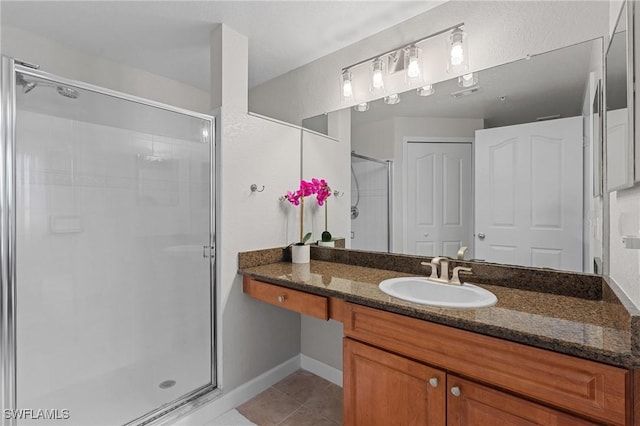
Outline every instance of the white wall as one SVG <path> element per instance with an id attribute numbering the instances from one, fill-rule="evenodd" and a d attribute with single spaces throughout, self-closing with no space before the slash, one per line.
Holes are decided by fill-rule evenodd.
<path id="1" fill-rule="evenodd" d="M 607 33 L 609 1 L 536 1 L 526 2 L 504 1 L 450 1 L 425 13 L 265 83 L 251 90 L 249 100 L 249 110 L 294 123 L 300 123 L 302 119 L 367 101 L 374 97 L 365 90 L 348 105 L 341 102 L 339 88 L 339 78 L 341 68 L 410 42 L 464 21 L 469 38 L 470 71 L 477 71 L 523 58 L 528 54 L 540 53 L 599 37 Z M 443 81 L 452 78 L 445 70 L 446 59 L 445 42 L 438 38 L 424 54 L 442 59 L 427 66 L 431 82 Z M 395 85 L 389 84 L 389 92 L 403 92 L 409 89 L 402 80 Z"/>
<path id="2" fill-rule="evenodd" d="M 194 87 L 123 64 L 118 63 L 95 55 L 91 55 L 76 49 L 7 25 L 2 25 L 0 32 L 1 54 L 39 65 L 42 70 L 67 78 L 85 82 L 164 103 L 204 113 L 210 113 L 210 99 L 208 93 Z"/>
<path id="3" fill-rule="evenodd" d="M 237 252 L 286 245 L 298 238 L 297 231 L 298 209 L 290 209 L 277 199 L 291 187 L 298 185 L 300 173 L 299 162 L 300 155 L 299 130 L 242 113 L 226 113 L 222 110 L 222 134 L 219 161 L 221 187 L 218 200 L 220 206 L 218 259 L 220 263 L 219 285 L 221 325 L 219 343 L 222 347 L 221 383 L 225 391 L 231 390 L 296 355 L 300 352 L 300 315 L 254 300 L 242 293 L 242 279 L 237 273 Z M 265 186 L 264 192 L 251 193 L 249 188 L 252 183 Z"/>

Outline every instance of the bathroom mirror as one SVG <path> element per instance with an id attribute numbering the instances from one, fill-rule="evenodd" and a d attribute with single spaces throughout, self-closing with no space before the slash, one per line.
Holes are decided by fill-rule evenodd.
<path id="1" fill-rule="evenodd" d="M 633 26 L 628 24 L 632 21 L 632 5 L 625 2 L 622 8 L 610 43 L 606 53 L 606 133 L 607 191 L 613 191 L 630 187 L 634 184 L 634 123 L 633 66 L 632 38 Z"/>
<path id="2" fill-rule="evenodd" d="M 603 41 L 596 39 L 481 71 L 476 74 L 477 84 L 470 87 L 459 87 L 457 78 L 434 84 L 434 94 L 420 97 L 414 89 L 400 94 L 400 104 L 386 105 L 382 99 L 369 103 L 366 113 L 350 108 L 352 162 L 351 199 L 359 212 L 352 221 L 351 248 L 386 252 L 384 232 L 391 233 L 392 252 L 430 256 L 443 255 L 454 257 L 461 246 L 470 247 L 466 257 L 490 262 L 592 272 L 594 261 L 602 252 L 602 229 L 590 222 L 602 221 L 602 204 L 598 199 L 597 177 L 590 174 L 597 160 L 591 150 L 583 149 L 583 131 L 593 135 L 600 128 L 599 87 L 603 65 Z M 572 151 L 565 150 L 563 129 L 553 133 L 560 123 L 572 129 Z M 497 235 L 517 235 L 519 240 L 528 239 L 528 246 L 522 250 L 516 247 L 521 241 L 500 243 Z M 546 234 L 552 240 L 559 238 L 572 241 L 564 246 L 542 245 L 539 234 Z M 318 130 L 326 128 L 327 114 L 304 120 Z M 386 200 L 389 184 L 391 189 L 391 226 L 385 229 Z M 554 230 L 572 227 L 571 236 L 553 237 Z M 387 181 L 387 170 L 381 162 L 393 161 L 393 177 Z M 515 215 L 527 216 L 531 222 L 521 226 Z M 358 235 L 357 229 L 371 229 L 373 236 Z M 530 200 L 523 204 L 516 201 L 523 193 Z M 523 130 L 523 136 L 513 133 L 514 129 Z M 525 228 L 536 229 L 541 232 L 529 232 Z M 367 222 L 357 227 L 354 221 Z M 378 161 L 365 162 L 363 157 Z M 571 168 L 571 177 L 564 170 Z M 523 142 L 527 138 L 535 143 Z"/>

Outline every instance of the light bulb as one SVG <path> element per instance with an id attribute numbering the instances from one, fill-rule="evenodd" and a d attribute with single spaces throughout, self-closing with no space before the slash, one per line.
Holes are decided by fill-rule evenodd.
<path id="1" fill-rule="evenodd" d="M 420 69 L 419 65 L 418 60 L 417 58 L 411 58 L 409 64 L 407 71 L 407 73 L 408 77 L 413 78 L 417 78 L 420 74 Z"/>
<path id="2" fill-rule="evenodd" d="M 419 48 L 415 44 L 406 49 L 405 56 L 405 60 L 406 74 L 407 80 L 414 80 L 420 78 L 421 72 L 421 67 L 419 57 Z"/>
<path id="3" fill-rule="evenodd" d="M 352 96 L 353 94 L 352 88 L 352 84 L 350 80 L 345 80 L 343 84 L 343 96 L 347 98 Z"/>
<path id="4" fill-rule="evenodd" d="M 467 34 L 460 28 L 455 28 L 450 35 L 449 40 L 449 57 L 447 67 L 447 72 L 457 74 L 465 71 L 469 68 L 468 59 L 468 50 Z"/>
<path id="5" fill-rule="evenodd" d="M 342 74 L 342 94 L 343 98 L 348 99 L 350 99 L 353 95 L 353 90 L 351 78 L 351 74 L 348 70 L 344 70 Z"/>
<path id="6" fill-rule="evenodd" d="M 373 71 L 372 82 L 373 87 L 377 89 L 382 88 L 383 86 L 383 82 L 382 71 L 379 69 Z"/>
<path id="7" fill-rule="evenodd" d="M 384 90 L 384 63 L 381 58 L 376 58 L 373 62 L 371 66 L 371 91 L 373 92 L 380 91 Z"/>
<path id="8" fill-rule="evenodd" d="M 455 66 L 461 65 L 463 63 L 464 59 L 464 53 L 462 45 L 462 41 L 458 41 L 460 42 L 455 42 L 452 44 L 451 51 L 451 64 Z"/>

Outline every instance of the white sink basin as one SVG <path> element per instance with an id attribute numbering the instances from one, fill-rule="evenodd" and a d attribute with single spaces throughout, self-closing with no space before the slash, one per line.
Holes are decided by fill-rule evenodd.
<path id="1" fill-rule="evenodd" d="M 474 285 L 466 283 L 462 285 L 439 283 L 426 278 L 412 277 L 403 277 L 384 280 L 379 285 L 380 290 L 394 297 L 419 304 L 423 304 L 441 307 L 458 308 L 479 308 L 493 306 L 497 301 L 496 296 L 489 291 Z"/>

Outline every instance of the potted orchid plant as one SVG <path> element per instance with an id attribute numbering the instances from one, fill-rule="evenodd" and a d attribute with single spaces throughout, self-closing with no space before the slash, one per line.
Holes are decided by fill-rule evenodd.
<path id="1" fill-rule="evenodd" d="M 300 206 L 300 241 L 292 244 L 292 263 L 308 263 L 310 258 L 310 251 L 309 246 L 305 243 L 311 238 L 312 232 L 304 233 L 304 198 L 309 196 L 316 195 L 316 201 L 320 207 L 325 205 L 326 199 L 331 196 L 331 189 L 324 179 L 313 178 L 309 181 L 301 180 L 299 189 L 295 191 L 287 191 L 287 193 L 283 198 L 290 202 L 293 206 Z"/>

